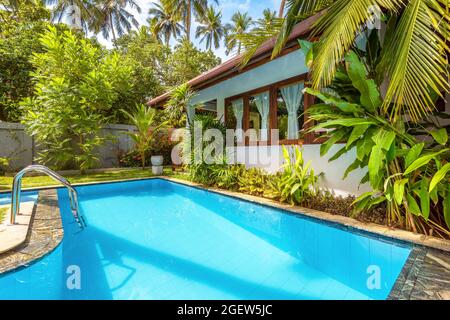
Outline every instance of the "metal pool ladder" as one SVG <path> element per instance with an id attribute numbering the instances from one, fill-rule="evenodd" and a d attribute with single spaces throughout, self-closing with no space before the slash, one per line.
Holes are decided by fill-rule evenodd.
<path id="1" fill-rule="evenodd" d="M 35 171 L 44 173 L 52 178 L 57 181 L 61 183 L 68 189 L 71 209 L 73 215 L 80 228 L 83 229 L 87 226 L 83 217 L 79 212 L 78 203 L 78 196 L 77 192 L 67 180 L 59 174 L 45 166 L 41 165 L 31 165 L 26 167 L 16 174 L 13 181 L 11 208 L 11 212 L 10 223 L 15 225 L 16 216 L 19 212 L 20 206 L 21 186 L 22 178 L 24 174 L 31 171 Z"/>

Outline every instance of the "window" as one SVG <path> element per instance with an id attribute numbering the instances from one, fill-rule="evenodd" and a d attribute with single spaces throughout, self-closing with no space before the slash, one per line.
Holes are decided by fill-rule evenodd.
<path id="1" fill-rule="evenodd" d="M 279 143 L 295 143 L 312 142 L 311 134 L 304 134 L 304 130 L 306 126 L 305 111 L 309 105 L 313 102 L 309 95 L 304 96 L 303 92 L 306 73 L 298 76 L 247 92 L 225 99 L 225 121 L 227 128 L 234 129 L 241 129 L 245 131 L 248 129 L 254 129 L 253 134 L 256 135 L 249 140 L 249 131 L 245 140 L 246 145 L 251 141 L 255 141 L 259 144 L 267 143 L 276 143 L 271 141 L 270 129 L 279 129 Z"/>
<path id="2" fill-rule="evenodd" d="M 284 140 L 297 140 L 302 138 L 302 133 L 304 118 L 303 120 L 304 106 L 304 100 L 302 91 L 304 87 L 304 82 L 298 82 L 296 83 L 281 87 L 277 89 L 277 102 L 276 106 L 277 114 L 277 127 L 279 131 L 279 139 L 282 143 Z"/>

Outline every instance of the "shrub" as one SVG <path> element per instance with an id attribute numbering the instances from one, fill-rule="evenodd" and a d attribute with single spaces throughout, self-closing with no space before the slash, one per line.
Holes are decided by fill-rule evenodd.
<path id="1" fill-rule="evenodd" d="M 35 137 L 40 150 L 39 159 L 42 163 L 50 165 L 58 169 L 73 168 L 87 169 L 93 167 L 97 161 L 97 147 L 105 140 L 99 136 L 101 127 L 107 122 L 106 114 L 121 90 L 125 90 L 128 86 L 129 69 L 121 65 L 120 57 L 116 54 L 109 54 L 105 55 L 99 47 L 94 45 L 88 40 L 77 37 L 70 31 L 59 33 L 55 27 L 49 27 L 48 31 L 40 38 L 45 52 L 35 54 L 31 62 L 36 71 L 32 74 L 35 82 L 35 97 L 25 99 L 22 104 L 25 114 L 22 121 L 29 133 Z"/>
<path id="2" fill-rule="evenodd" d="M 315 195 L 317 188 L 317 184 L 318 176 L 314 175 L 314 171 L 311 167 L 311 161 L 305 164 L 304 163 L 302 152 L 299 148 L 295 148 L 295 156 L 291 157 L 287 148 L 283 145 L 283 154 L 285 162 L 283 166 L 283 172 L 272 177 L 269 181 L 269 196 L 282 202 L 287 202 L 291 204 L 303 204 L 308 197 Z"/>

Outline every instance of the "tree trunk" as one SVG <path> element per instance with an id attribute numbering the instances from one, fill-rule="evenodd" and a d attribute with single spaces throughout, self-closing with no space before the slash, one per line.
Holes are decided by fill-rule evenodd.
<path id="1" fill-rule="evenodd" d="M 109 14 L 109 23 L 111 28 L 113 39 L 114 46 L 117 47 L 116 41 L 116 37 L 114 27 L 112 21 L 112 16 L 110 12 Z"/>
<path id="2" fill-rule="evenodd" d="M 279 18 L 283 18 L 284 13 L 285 3 L 286 0 L 281 0 L 279 11 Z"/>
<path id="3" fill-rule="evenodd" d="M 188 41 L 190 41 L 190 37 L 191 21 L 191 5 L 191 0 L 188 0 L 187 2 L 187 6 L 186 11 L 187 9 L 185 21 L 186 34 Z"/>

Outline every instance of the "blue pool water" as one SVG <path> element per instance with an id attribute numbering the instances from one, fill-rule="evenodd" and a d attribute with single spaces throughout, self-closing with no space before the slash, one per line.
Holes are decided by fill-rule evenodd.
<path id="1" fill-rule="evenodd" d="M 89 226 L 83 231 L 79 231 L 71 216 L 67 193 L 64 189 L 57 190 L 65 234 L 62 243 L 50 254 L 28 267 L 0 276 L 0 299 L 268 299 L 386 299 L 410 252 L 410 248 L 329 226 L 298 215 L 158 179 L 78 187 L 80 207 Z M 67 287 L 68 278 L 70 283 L 80 283 L 81 289 Z"/>

